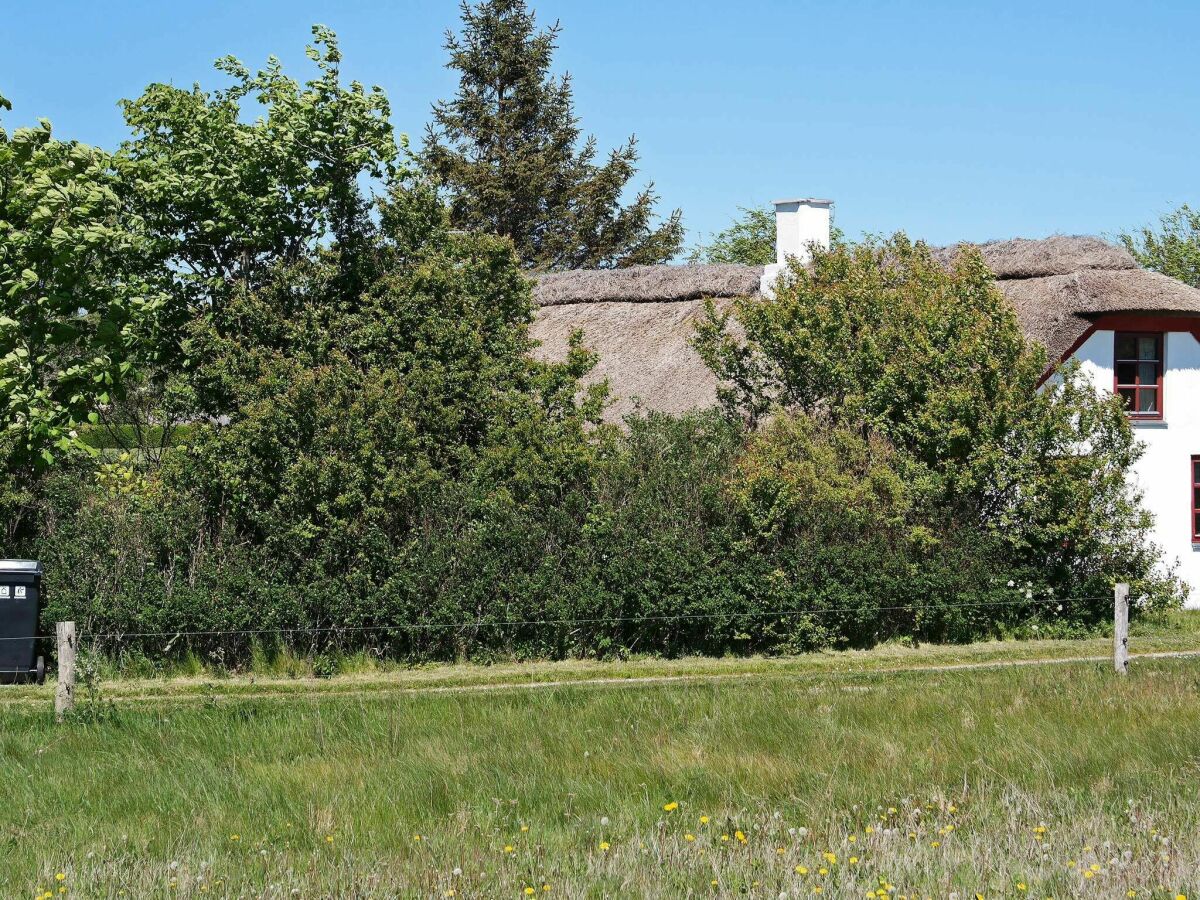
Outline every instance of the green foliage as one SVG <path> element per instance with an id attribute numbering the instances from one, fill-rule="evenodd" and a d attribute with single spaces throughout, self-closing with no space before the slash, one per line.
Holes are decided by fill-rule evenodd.
<path id="1" fill-rule="evenodd" d="M 697 348 L 722 380 L 721 396 L 726 408 L 754 425 L 784 409 L 885 438 L 929 474 L 938 502 L 961 520 L 978 523 L 1009 547 L 1009 566 L 1041 568 L 1039 582 L 1084 595 L 1103 594 L 1112 580 L 1133 580 L 1159 599 L 1176 596 L 1179 588 L 1172 578 L 1155 575 L 1156 550 L 1146 542 L 1151 522 L 1124 478 L 1141 451 L 1116 400 L 1099 396 L 1071 366 L 1059 372 L 1047 389 L 1039 390 L 1045 354 L 1026 345 L 1012 309 L 992 283 L 991 275 L 976 251 L 964 251 L 949 270 L 940 265 L 925 247 L 898 235 L 887 241 L 816 252 L 810 268 L 793 265 L 770 298 L 742 300 L 733 312 L 721 316 L 711 307 L 697 334 Z M 729 330 L 731 314 L 744 326 L 744 339 Z"/>
<path id="2" fill-rule="evenodd" d="M 133 137 L 122 146 L 120 156 L 128 162 L 139 210 L 156 238 L 156 251 L 176 275 L 176 289 L 193 306 L 223 303 L 231 292 L 261 286 L 276 263 L 296 263 L 312 254 L 323 241 L 342 247 L 340 276 L 355 290 L 353 266 L 371 260 L 364 244 L 371 230 L 365 185 L 395 176 L 397 152 L 386 95 L 379 86 L 368 89 L 356 81 L 343 86 L 340 73 L 341 54 L 334 33 L 323 26 L 313 26 L 314 44 L 306 49 L 320 75 L 302 84 L 285 74 L 274 56 L 254 75 L 233 56 L 218 60 L 215 67 L 234 82 L 223 90 L 182 89 L 168 84 L 151 84 L 138 99 L 121 103 Z"/>
<path id="3" fill-rule="evenodd" d="M 79 447 L 78 427 L 95 417 L 98 407 L 121 395 L 139 362 L 153 359 L 161 339 L 161 328 L 170 308 L 160 273 L 150 263 L 148 237 L 142 221 L 132 212 L 121 190 L 121 163 L 97 148 L 53 138 L 50 123 L 42 119 L 37 128 L 0 129 L 0 452 L 7 478 L 15 485 Z"/>
<path id="4" fill-rule="evenodd" d="M 1142 266 L 1177 279 L 1195 287 L 1200 287 L 1200 212 L 1185 204 L 1177 209 L 1162 216 L 1157 227 L 1144 227 L 1135 232 L 1119 234 L 1120 241 Z"/>
<path id="5" fill-rule="evenodd" d="M 524 265 L 537 269 L 566 269 L 660 263 L 679 252 L 683 234 L 679 210 L 659 225 L 654 222 L 655 195 L 652 184 L 638 192 L 627 206 L 620 201 L 635 172 L 638 158 L 634 139 L 611 152 L 606 162 L 596 162 L 597 144 L 591 136 L 579 146 L 580 130 L 574 113 L 570 77 L 553 78 L 550 69 L 559 29 L 557 25 L 539 32 L 524 0 L 484 0 L 476 6 L 462 3 L 463 34 L 447 36 L 448 66 L 460 73 L 457 97 L 435 104 L 421 160 L 449 195 L 454 227 L 488 231 L 511 239 Z"/>
<path id="6" fill-rule="evenodd" d="M 740 207 L 741 217 L 737 219 L 727 228 L 714 235 L 708 244 L 702 244 L 693 249 L 687 260 L 692 263 L 764 265 L 773 264 L 776 260 L 776 224 L 774 211 L 769 207 Z"/>

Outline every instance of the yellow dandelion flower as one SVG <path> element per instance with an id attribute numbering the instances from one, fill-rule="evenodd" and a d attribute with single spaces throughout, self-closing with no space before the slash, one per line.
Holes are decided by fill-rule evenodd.
<path id="1" fill-rule="evenodd" d="M 1132 889 L 1127 891 L 1126 897 L 1130 898 L 1136 898 L 1137 894 L 1136 890 Z"/>
<path id="2" fill-rule="evenodd" d="M 819 885 L 813 886 L 812 892 L 815 894 L 819 894 L 823 892 L 823 888 Z"/>
<path id="3" fill-rule="evenodd" d="M 852 834 L 847 837 L 848 842 L 853 843 L 857 842 L 857 836 L 853 834 Z"/>
<path id="4" fill-rule="evenodd" d="M 711 886 L 716 887 L 718 884 L 718 880 L 714 879 L 710 881 L 711 885 Z"/>
<path id="5" fill-rule="evenodd" d="M 951 804 L 948 808 L 948 812 L 953 813 L 957 812 L 957 808 L 955 805 Z M 982 898 L 979 899 L 982 900 Z M 978 894 L 977 897 L 979 896 Z"/>
<path id="6" fill-rule="evenodd" d="M 735 832 L 735 836 L 738 842 L 745 844 L 748 841 L 745 835 L 740 829 Z"/>
<path id="7" fill-rule="evenodd" d="M 514 852 L 514 847 L 511 845 L 505 845 L 503 849 L 505 853 L 510 854 Z"/>
<path id="8" fill-rule="evenodd" d="M 830 864 L 836 864 L 838 859 L 834 853 L 828 851 L 823 854 L 823 858 Z"/>
<path id="9" fill-rule="evenodd" d="M 1027 885 L 1023 882 L 1019 882 L 1016 886 L 1017 890 L 1023 892 L 1027 891 Z"/>
<path id="10" fill-rule="evenodd" d="M 66 873 L 60 872 L 55 875 L 55 879 L 59 882 L 63 882 L 66 878 Z"/>
<path id="11" fill-rule="evenodd" d="M 852 856 L 847 860 L 851 865 L 855 865 L 858 863 L 859 859 L 857 856 Z"/>
<path id="12" fill-rule="evenodd" d="M 933 849 L 934 848 L 940 847 L 941 843 L 940 841 L 934 840 L 935 841 L 931 841 L 930 845 Z"/>
<path id="13" fill-rule="evenodd" d="M 609 850 L 611 846 L 609 842 L 605 841 L 601 841 L 599 845 L 599 849 L 605 852 Z"/>
<path id="14" fill-rule="evenodd" d="M 866 826 L 864 830 L 866 834 L 873 834 L 875 829 L 871 826 Z"/>
<path id="15" fill-rule="evenodd" d="M 721 837 L 721 841 L 723 842 L 727 842 L 730 840 L 730 836 L 727 834 L 722 834 Z"/>
<path id="16" fill-rule="evenodd" d="M 520 831 L 524 833 L 529 831 L 529 826 L 526 824 L 522 824 L 520 827 Z"/>
<path id="17" fill-rule="evenodd" d="M 530 886 L 526 886 L 523 891 L 526 896 L 531 896 L 535 893 L 535 889 Z"/>
<path id="18" fill-rule="evenodd" d="M 551 890 L 551 885 L 547 883 L 546 883 L 542 885 L 542 888 L 543 892 L 550 892 Z"/>
<path id="19" fill-rule="evenodd" d="M 1176 900 L 1187 900 L 1187 896 L 1184 894 L 1180 893 L 1176 895 Z"/>
<path id="20" fill-rule="evenodd" d="M 801 875 L 806 875 L 809 871 L 807 867 L 803 865 L 797 865 L 794 869 L 794 873 Z"/>
<path id="21" fill-rule="evenodd" d="M 818 874 L 822 876 L 828 875 L 829 870 L 824 867 L 818 868 Z"/>
<path id="22" fill-rule="evenodd" d="M 1082 876 L 1086 879 L 1090 879 L 1094 878 L 1095 873 L 1090 870 L 1085 870 Z"/>
<path id="23" fill-rule="evenodd" d="M 708 824 L 710 820 L 708 815 L 702 815 L 699 820 L 701 824 Z"/>
<path id="24" fill-rule="evenodd" d="M 327 843 L 333 843 L 334 839 L 333 835 L 327 835 L 325 839 Z"/>
<path id="25" fill-rule="evenodd" d="M 1073 860 L 1069 860 L 1066 864 L 1068 868 L 1073 868 L 1076 866 L 1076 862 Z"/>
<path id="26" fill-rule="evenodd" d="M 418 834 L 414 834 L 412 839 L 416 842 L 420 842 L 422 839 L 422 835 Z"/>
<path id="27" fill-rule="evenodd" d="M 673 811 L 678 809 L 679 804 L 675 801 L 671 801 L 663 806 L 663 810 L 669 812 Z"/>
<path id="28" fill-rule="evenodd" d="M 444 894 L 445 897 L 451 898 L 456 896 L 456 891 L 453 888 L 445 890 Z"/>
<path id="29" fill-rule="evenodd" d="M 231 834 L 230 836 L 230 840 L 236 842 L 236 841 L 240 841 L 240 836 L 237 834 Z"/>
<path id="30" fill-rule="evenodd" d="M 685 836 L 685 841 L 690 842 L 695 842 L 695 836 L 690 833 L 686 833 Z"/>

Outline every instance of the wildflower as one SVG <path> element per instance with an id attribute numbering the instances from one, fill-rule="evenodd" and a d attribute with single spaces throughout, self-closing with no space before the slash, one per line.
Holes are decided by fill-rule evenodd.
<path id="1" fill-rule="evenodd" d="M 721 837 L 721 841 L 723 842 L 727 842 L 730 840 L 730 836 L 727 834 L 722 834 Z"/>
<path id="2" fill-rule="evenodd" d="M 1082 876 L 1086 879 L 1090 879 L 1094 878 L 1095 873 L 1090 870 L 1085 870 Z"/>
<path id="3" fill-rule="evenodd" d="M 412 839 L 416 842 L 420 842 L 423 839 L 421 834 L 414 834 Z"/>
<path id="4" fill-rule="evenodd" d="M 673 801 L 668 803 L 663 806 L 663 810 L 669 812 L 673 811 L 677 809 L 679 805 L 677 801 Z"/>
<path id="5" fill-rule="evenodd" d="M 530 886 L 526 886 L 523 891 L 526 896 L 531 896 L 535 893 L 535 889 Z"/>
<path id="6" fill-rule="evenodd" d="M 456 891 L 453 888 L 445 890 L 444 894 L 445 897 L 451 898 L 456 896 Z"/>
<path id="7" fill-rule="evenodd" d="M 837 858 L 836 854 L 827 851 L 823 854 L 823 858 L 830 864 L 837 864 Z"/>
<path id="8" fill-rule="evenodd" d="M 520 827 L 520 831 L 524 833 L 524 832 L 528 832 L 529 828 L 530 827 L 526 824 L 522 824 Z"/>
<path id="9" fill-rule="evenodd" d="M 815 885 L 812 890 L 813 894 L 818 894 L 822 893 L 823 889 L 820 885 Z"/>
<path id="10" fill-rule="evenodd" d="M 807 867 L 803 865 L 797 865 L 794 870 L 796 874 L 803 875 L 807 875 L 809 871 Z"/>
<path id="11" fill-rule="evenodd" d="M 859 859 L 857 856 L 851 856 L 848 861 L 851 865 L 855 865 L 858 863 Z"/>
<path id="12" fill-rule="evenodd" d="M 826 867 L 822 867 L 818 869 L 818 874 L 822 876 L 828 875 L 829 871 Z"/>
<path id="13" fill-rule="evenodd" d="M 543 883 L 542 888 L 543 892 L 550 892 L 551 888 L 551 886 L 547 883 Z"/>
<path id="14" fill-rule="evenodd" d="M 740 830 L 735 831 L 735 836 L 738 842 L 745 844 L 747 841 L 745 834 Z"/>
<path id="15" fill-rule="evenodd" d="M 505 845 L 504 850 L 505 853 L 510 854 L 514 852 L 514 847 L 511 845 Z"/>
<path id="16" fill-rule="evenodd" d="M 874 833 L 875 829 L 871 826 L 867 825 L 864 830 L 867 835 Z"/>
<path id="17" fill-rule="evenodd" d="M 1027 891 L 1027 885 L 1023 882 L 1018 882 L 1016 886 L 1018 891 L 1024 892 Z"/>
<path id="18" fill-rule="evenodd" d="M 55 875 L 56 881 L 61 882 L 65 881 L 66 877 L 65 873 L 60 872 Z"/>
<path id="19" fill-rule="evenodd" d="M 847 837 L 848 842 L 853 843 L 857 842 L 857 836 L 853 834 L 852 834 Z"/>
<path id="20" fill-rule="evenodd" d="M 935 840 L 930 843 L 931 848 L 935 848 L 940 847 L 940 841 Z"/>
<path id="21" fill-rule="evenodd" d="M 335 841 L 333 835 L 327 835 L 325 839 L 327 843 L 331 844 Z"/>
<path id="22" fill-rule="evenodd" d="M 776 853 L 781 856 L 786 854 L 786 849 L 781 847 L 776 849 Z"/>
<path id="23" fill-rule="evenodd" d="M 948 812 L 952 814 L 957 812 L 957 808 L 955 805 L 951 804 L 948 808 Z"/>
<path id="24" fill-rule="evenodd" d="M 605 841 L 601 841 L 599 845 L 599 849 L 603 852 L 605 852 L 609 850 L 611 846 L 609 842 Z"/>
<path id="25" fill-rule="evenodd" d="M 240 836 L 237 834 L 231 834 L 230 836 L 230 840 L 234 842 L 240 841 Z"/>
<path id="26" fill-rule="evenodd" d="M 695 842 L 695 836 L 690 833 L 686 833 L 685 836 L 685 841 L 690 842 Z"/>
<path id="27" fill-rule="evenodd" d="M 702 815 L 699 820 L 701 824 L 708 824 L 710 820 L 708 815 Z"/>

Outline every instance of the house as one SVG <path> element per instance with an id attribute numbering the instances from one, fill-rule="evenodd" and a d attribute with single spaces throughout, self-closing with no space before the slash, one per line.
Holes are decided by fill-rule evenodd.
<path id="1" fill-rule="evenodd" d="M 1075 358 L 1099 390 L 1118 392 L 1127 402 L 1131 421 L 1147 448 L 1134 473 L 1155 520 L 1154 538 L 1194 590 L 1190 603 L 1200 607 L 1200 290 L 1139 267 L 1126 251 L 1096 238 L 1056 236 L 1042 240 L 1018 239 L 988 243 L 980 248 L 1028 337 L 1044 345 L 1053 362 Z M 768 292 L 787 255 L 805 258 L 812 243 L 829 246 L 831 201 L 803 199 L 777 202 L 777 264 L 765 267 L 729 265 L 652 266 L 547 274 L 538 279 L 534 293 L 538 309 L 532 331 L 545 358 L 562 358 L 572 331 L 582 328 L 587 345 L 600 355 L 592 379 L 608 378 L 616 399 L 607 416 L 615 421 L 640 408 L 678 413 L 715 404 L 717 382 L 689 342 L 708 298 L 725 310 L 738 298 Z M 956 247 L 935 251 L 949 261 Z"/>

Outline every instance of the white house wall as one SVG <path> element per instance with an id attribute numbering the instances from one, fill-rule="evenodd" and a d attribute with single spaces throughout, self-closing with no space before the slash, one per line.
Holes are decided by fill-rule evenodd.
<path id="1" fill-rule="evenodd" d="M 1144 493 L 1145 504 L 1155 517 L 1155 542 L 1161 547 L 1168 562 L 1178 562 L 1178 574 L 1193 587 L 1188 607 L 1200 608 L 1200 545 L 1192 544 L 1191 505 L 1191 456 L 1200 454 L 1200 343 L 1188 332 L 1169 332 L 1164 335 L 1163 418 L 1161 422 L 1134 422 L 1135 431 L 1147 448 L 1136 468 L 1137 483 Z M 1114 385 L 1114 331 L 1097 331 L 1074 353 L 1084 371 L 1100 389 L 1111 392 Z"/>

